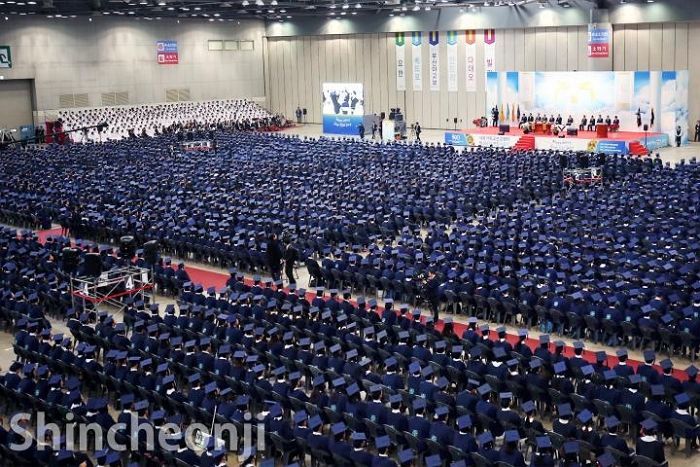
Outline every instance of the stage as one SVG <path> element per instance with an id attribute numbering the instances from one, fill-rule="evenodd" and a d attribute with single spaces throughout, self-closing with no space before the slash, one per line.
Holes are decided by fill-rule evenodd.
<path id="1" fill-rule="evenodd" d="M 636 132 L 624 131 L 610 132 L 607 138 L 601 139 L 597 138 L 596 132 L 581 131 L 575 136 L 566 136 L 562 138 L 553 135 L 525 133 L 516 126 L 511 126 L 511 130 L 503 135 L 499 135 L 499 129 L 495 127 L 476 128 L 464 130 L 446 131 L 444 135 L 444 142 L 453 146 L 488 147 L 502 147 L 522 150 L 545 149 L 555 150 L 600 152 L 611 154 L 623 154 L 646 155 L 651 151 L 669 145 L 669 138 L 667 134 L 654 132 Z"/>

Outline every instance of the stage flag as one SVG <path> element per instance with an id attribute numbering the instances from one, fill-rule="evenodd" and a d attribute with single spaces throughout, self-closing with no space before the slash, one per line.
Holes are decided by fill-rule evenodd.
<path id="1" fill-rule="evenodd" d="M 500 122 L 504 122 L 505 120 L 505 115 L 503 109 L 503 107 L 501 107 L 499 116 L 499 120 Z"/>
<path id="2" fill-rule="evenodd" d="M 509 120 L 510 116 L 510 103 L 506 104 L 505 119 L 503 120 Z"/>
<path id="3" fill-rule="evenodd" d="M 519 106 L 518 104 L 517 111 L 517 121 L 519 122 L 521 118 L 521 111 Z"/>
<path id="4" fill-rule="evenodd" d="M 429 34 L 429 44 L 430 66 L 430 91 L 439 91 L 440 86 L 440 74 L 439 51 L 439 31 L 431 31 Z"/>
<path id="5" fill-rule="evenodd" d="M 457 48 L 457 31 L 447 31 L 447 62 L 448 84 L 448 92 L 458 92 L 458 71 Z"/>
<path id="6" fill-rule="evenodd" d="M 395 35 L 396 57 L 396 85 L 397 91 L 406 91 L 406 84 L 405 73 L 406 69 L 405 62 L 405 32 L 397 32 Z"/>
<path id="7" fill-rule="evenodd" d="M 413 91 L 422 91 L 422 32 L 412 32 L 412 65 L 413 87 Z"/>
<path id="8" fill-rule="evenodd" d="M 465 35 L 466 41 L 466 92 L 476 92 L 476 30 L 467 30 Z"/>

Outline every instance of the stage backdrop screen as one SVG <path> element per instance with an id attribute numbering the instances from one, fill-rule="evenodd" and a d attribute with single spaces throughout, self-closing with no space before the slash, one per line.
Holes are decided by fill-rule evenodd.
<path id="1" fill-rule="evenodd" d="M 364 110 L 363 83 L 322 83 L 322 100 L 323 132 L 329 134 L 358 135 L 358 125 L 363 122 Z"/>
<path id="2" fill-rule="evenodd" d="M 487 77 L 487 106 L 485 115 L 490 116 L 494 106 L 498 105 L 500 120 L 505 123 L 517 122 L 522 114 L 561 115 L 564 121 L 571 115 L 577 127 L 583 116 L 619 117 L 621 131 L 643 132 L 644 125 L 648 125 L 649 131 L 666 133 L 671 141 L 675 140 L 675 127 L 680 126 L 683 133 L 683 140 L 687 142 L 688 128 L 688 71 L 621 71 L 617 72 L 488 72 Z"/>

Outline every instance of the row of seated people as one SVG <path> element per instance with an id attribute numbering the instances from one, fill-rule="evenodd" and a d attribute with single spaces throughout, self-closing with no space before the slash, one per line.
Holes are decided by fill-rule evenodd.
<path id="1" fill-rule="evenodd" d="M 89 109 L 68 109 L 59 111 L 58 116 L 63 123 L 63 130 L 68 131 L 95 126 L 104 123 L 108 126 L 100 134 L 96 128 L 72 134 L 73 141 L 88 142 L 101 140 L 117 140 L 133 136 L 153 136 L 200 126 L 243 129 L 242 125 L 254 125 L 260 129 L 275 125 L 283 126 L 282 118 L 271 113 L 254 102 L 246 99 L 230 99 L 196 102 L 184 102 L 112 107 L 108 106 Z"/>
<path id="2" fill-rule="evenodd" d="M 323 238 L 330 243 L 367 243 L 372 236 L 398 234 L 398 223 L 450 222 L 501 205 L 508 207 L 516 200 L 535 201 L 552 195 L 562 189 L 558 157 L 549 153 L 534 153 L 510 158 L 504 149 L 492 149 L 458 154 L 450 147 L 371 144 L 357 141 L 304 140 L 266 135 L 245 134 L 219 138 L 219 157 L 205 159 L 191 154 L 172 158 L 162 147 L 173 142 L 173 137 L 105 144 L 99 148 L 73 147 L 66 151 L 44 153 L 22 158 L 10 157 L 0 159 L 4 172 L 1 212 L 6 215 L 19 212 L 30 215 L 47 209 L 54 220 L 65 217 L 73 219 L 73 236 L 111 234 L 113 238 L 128 234 L 144 238 L 148 236 L 193 243 L 208 242 L 220 247 L 248 246 L 246 234 L 286 229 L 304 239 L 310 236 Z M 606 162 L 611 180 L 644 170 L 644 161 L 622 157 L 609 157 Z M 138 186 L 142 215 L 133 216 L 114 201 L 134 197 L 132 186 Z M 85 171 L 96 152 L 111 170 L 111 180 Z M 76 184 L 81 184 L 82 201 L 76 200 L 72 194 Z M 241 186 L 247 186 L 245 195 L 231 196 Z M 173 214 L 166 206 L 171 200 L 178 212 Z M 45 177 L 38 177 L 36 167 L 44 168 Z M 202 177 L 214 173 L 225 173 L 226 177 Z M 164 193 L 159 192 L 162 186 L 172 187 Z M 307 184 L 312 179 L 316 185 L 313 189 Z M 248 161 L 244 171 L 241 160 Z"/>
<path id="3" fill-rule="evenodd" d="M 311 267 L 315 280 L 333 287 L 349 286 L 361 292 L 375 283 L 381 283 L 385 293 L 401 300 L 408 281 L 431 270 L 441 277 L 441 302 L 463 302 L 469 311 L 476 307 L 502 318 L 506 311 L 540 321 L 552 322 L 559 332 L 580 332 L 585 328 L 612 344 L 630 340 L 635 345 L 652 340 L 659 344 L 668 329 L 667 343 L 683 334 L 692 348 L 697 344 L 700 291 L 698 252 L 700 245 L 697 214 L 693 206 L 700 195 L 686 180 L 697 180 L 700 174 L 697 163 L 673 170 L 661 169 L 647 180 L 564 194 L 535 208 L 517 205 L 513 211 L 502 211 L 470 225 L 457 225 L 448 230 L 437 224 L 429 224 L 426 238 L 416 238 L 408 231 L 396 244 L 361 255 L 355 252 L 337 251 L 322 260 L 318 268 Z M 656 191 L 656 184 L 670 191 Z M 673 201 L 663 199 L 668 194 Z"/>
<path id="4" fill-rule="evenodd" d="M 519 128 L 530 127 L 535 123 L 547 123 L 561 127 L 574 127 L 575 121 L 573 117 L 569 115 L 565 123 L 560 113 L 555 117 L 553 114 L 548 117 L 539 113 L 535 116 L 531 113 L 527 114 L 523 113 L 519 119 Z M 592 114 L 589 120 L 586 115 L 583 115 L 578 126 L 579 131 L 594 131 L 596 126 L 604 124 L 608 126 L 611 131 L 618 131 L 621 122 L 616 114 L 612 120 L 608 114 L 604 120 L 601 114 L 597 118 Z"/>
<path id="5" fill-rule="evenodd" d="M 649 364 L 635 372 L 626 363 L 623 351 L 617 366 L 608 369 L 603 361 L 593 366 L 582 358 L 583 345 L 576 345 L 576 355 L 570 359 L 561 354 L 563 345 L 557 344 L 553 353 L 541 345 L 529 359 L 522 339 L 512 350 L 501 329 L 493 341 L 486 332 L 475 344 L 467 335 L 461 342 L 447 331 L 440 334 L 429 326 L 403 318 L 397 329 L 384 322 L 391 310 L 380 316 L 369 309 L 355 308 L 348 302 L 326 302 L 319 298 L 309 303 L 292 293 L 275 306 L 265 302 L 265 294 L 255 286 L 249 288 L 235 312 L 197 306 L 195 296 L 185 296 L 178 318 L 172 305 L 161 318 L 157 305 L 133 304 L 126 315 L 137 319 L 128 338 L 126 326 L 102 312 L 94 328 L 88 315 L 69 326 L 80 343 L 71 350 L 70 341 L 40 329 L 37 323 L 18 322 L 15 350 L 21 358 L 41 361 L 43 369 L 16 363 L 4 379 L 5 389 L 33 394 L 41 400 L 42 390 L 70 403 L 72 409 L 108 428 L 113 422 L 102 399 L 84 406 L 72 382 L 64 391 L 46 381 L 57 368 L 73 371 L 84 379 L 97 374 L 99 380 L 135 387 L 138 395 L 157 399 L 164 407 L 154 408 L 163 421 L 169 417 L 167 409 L 189 404 L 205 411 L 204 418 L 217 407 L 219 415 L 240 421 L 253 393 L 263 392 L 258 407 L 271 397 L 278 402 L 265 412 L 266 429 L 286 440 L 287 456 L 301 455 L 296 434 L 309 435 L 332 455 L 372 466 L 375 459 L 359 453 L 368 434 L 379 440 L 387 432 L 416 454 L 441 464 L 448 454 L 444 447 L 457 439 L 463 443 L 448 455 L 476 452 L 475 458 L 525 465 L 517 443 L 528 434 L 538 447 L 531 465 L 545 465 L 553 446 L 561 455 L 561 465 L 574 465 L 583 446 L 586 456 L 602 455 L 604 449 L 623 456 L 631 452 L 617 432 L 622 418 L 632 432 L 640 421 L 649 440 L 638 439 L 638 449 L 663 461 L 663 448 L 654 435 L 655 424 L 661 424 L 661 435 L 672 436 L 665 426 L 681 419 L 682 437 L 694 444 L 697 437 L 697 421 L 687 414 L 691 394 L 697 396 L 696 369 L 684 386 L 666 372 L 660 374 Z M 133 409 L 146 416 L 151 403 L 136 402 L 128 395 L 120 398 L 123 414 Z M 556 406 L 557 418 L 548 434 L 537 417 Z M 357 451 L 342 443 L 348 429 L 352 429 Z M 596 438 L 596 419 L 609 431 Z M 324 440 L 324 424 L 339 445 Z M 504 443 L 500 453 L 494 449 L 494 438 Z M 283 291 L 269 289 L 266 294 L 285 295 Z M 513 404 L 521 405 L 523 420 Z M 642 421 L 644 408 L 652 415 Z M 213 323 L 209 329 L 200 324 Z"/>

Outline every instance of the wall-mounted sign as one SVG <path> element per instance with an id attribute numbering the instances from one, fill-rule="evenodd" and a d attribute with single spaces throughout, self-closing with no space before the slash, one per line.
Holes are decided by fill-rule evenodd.
<path id="1" fill-rule="evenodd" d="M 588 58 L 607 58 L 610 54 L 610 41 L 611 29 L 609 24 L 588 24 Z"/>
<path id="2" fill-rule="evenodd" d="M 176 41 L 157 41 L 157 62 L 160 64 L 179 64 L 179 59 L 178 50 Z"/>
<path id="3" fill-rule="evenodd" d="M 11 51 L 10 46 L 4 45 L 0 45 L 0 68 L 12 68 L 12 62 Z"/>

